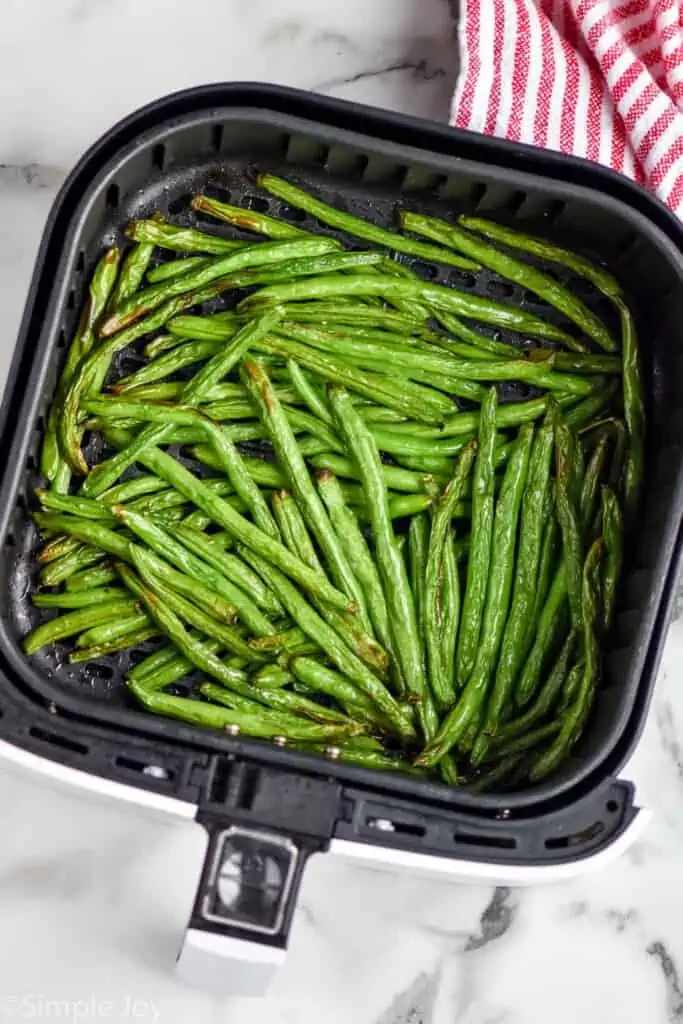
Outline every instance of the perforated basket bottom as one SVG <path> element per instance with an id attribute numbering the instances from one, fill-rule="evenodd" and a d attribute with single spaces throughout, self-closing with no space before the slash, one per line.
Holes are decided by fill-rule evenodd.
<path id="1" fill-rule="evenodd" d="M 197 191 L 287 220 L 303 228 L 342 239 L 347 249 L 367 249 L 366 244 L 321 225 L 313 218 L 261 192 L 254 183 L 253 167 L 248 161 L 214 159 L 200 164 L 190 164 L 159 173 L 130 195 L 121 196 L 116 185 L 110 187 L 107 198 L 110 209 L 109 218 L 81 260 L 69 299 L 59 346 L 65 349 L 73 332 L 91 270 L 104 245 L 124 242 L 119 229 L 131 218 L 148 216 L 158 209 L 175 224 L 195 227 L 224 237 L 250 239 L 255 237 L 189 209 L 189 200 Z M 472 193 L 448 205 L 434 197 L 402 199 L 401 191 L 332 180 L 327 176 L 289 165 L 283 166 L 263 160 L 258 169 L 267 168 L 312 191 L 331 204 L 393 229 L 397 222 L 396 211 L 403 204 L 421 213 L 452 219 L 476 208 L 478 196 Z M 10 617 L 19 637 L 54 613 L 34 609 L 30 600 L 37 587 L 39 537 L 27 511 L 34 506 L 33 489 L 44 483 L 37 471 L 40 433 L 52 396 L 46 393 L 42 418 L 39 422 L 22 489 L 21 509 L 15 521 L 13 566 L 10 577 Z M 124 682 L 130 668 L 158 646 L 161 641 L 150 640 L 137 648 L 74 666 L 67 660 L 72 643 L 59 643 L 40 652 L 32 659 L 40 671 L 59 686 L 101 702 L 121 705 L 129 703 Z M 400 256 L 421 278 L 509 303 L 566 326 L 560 314 L 531 293 L 485 269 L 474 273 Z M 578 294 L 590 308 L 616 328 L 612 306 L 588 281 L 559 266 L 529 259 Z M 115 357 L 107 384 L 132 372 L 146 361 L 141 352 L 149 336 Z M 500 401 L 520 401 L 537 393 L 525 385 L 500 384 Z M 555 229 L 549 217 L 540 230 L 595 258 L 579 240 Z M 100 461 L 107 451 L 100 435 L 88 435 L 86 453 L 90 465 Z M 209 313 L 232 308 L 245 292 L 227 294 L 201 308 L 201 312 Z M 484 332 L 525 347 L 537 343 L 529 339 L 477 325 Z M 194 472 L 206 472 L 200 465 L 175 448 L 174 452 Z M 177 694 L 189 694 L 195 676 L 187 677 L 176 689 Z M 153 265 L 178 255 L 160 252 Z M 189 378 L 195 368 L 188 368 L 175 379 Z M 163 154 L 157 154 L 157 163 L 163 165 Z"/>

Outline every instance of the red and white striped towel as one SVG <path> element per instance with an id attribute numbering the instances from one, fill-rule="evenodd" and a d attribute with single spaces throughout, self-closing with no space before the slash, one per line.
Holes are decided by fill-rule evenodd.
<path id="1" fill-rule="evenodd" d="M 461 0 L 459 39 L 461 68 L 450 116 L 453 125 L 586 157 L 630 176 L 656 193 L 674 212 L 683 217 L 683 5 L 676 0 Z"/>

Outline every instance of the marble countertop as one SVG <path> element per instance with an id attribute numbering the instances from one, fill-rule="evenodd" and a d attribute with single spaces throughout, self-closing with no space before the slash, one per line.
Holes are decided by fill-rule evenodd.
<path id="1" fill-rule="evenodd" d="M 683 624 L 673 622 L 644 739 L 626 774 L 637 783 L 638 802 L 655 813 L 641 840 L 607 870 L 561 884 L 517 890 L 393 877 L 321 857 L 313 860 L 305 878 L 287 962 L 267 998 L 253 1001 L 217 998 L 183 987 L 171 971 L 191 903 L 203 851 L 203 835 L 195 824 L 170 825 L 69 791 L 48 788 L 39 777 L 16 776 L 2 766 L 0 791 L 0 1018 L 212 1024 L 519 1024 L 661 1024 L 683 1020 L 683 922 L 679 858 L 683 855 L 683 697 L 678 690 L 683 656 Z M 6 372 L 42 226 L 58 187 L 81 152 L 119 117 L 165 92 L 207 81 L 250 79 L 284 83 L 442 120 L 446 119 L 457 60 L 450 6 L 445 0 L 351 0 L 336 5 L 291 0 L 28 0 L 4 0 L 0 52 L 0 305 L 3 313 L 0 375 Z"/>

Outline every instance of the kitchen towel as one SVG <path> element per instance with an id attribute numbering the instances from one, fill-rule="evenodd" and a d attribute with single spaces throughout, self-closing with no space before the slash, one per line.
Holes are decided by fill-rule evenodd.
<path id="1" fill-rule="evenodd" d="M 460 69 L 450 122 L 461 127 L 578 155 L 612 167 L 651 189 L 677 214 L 683 217 L 683 4 L 676 0 L 461 0 L 459 33 Z"/>

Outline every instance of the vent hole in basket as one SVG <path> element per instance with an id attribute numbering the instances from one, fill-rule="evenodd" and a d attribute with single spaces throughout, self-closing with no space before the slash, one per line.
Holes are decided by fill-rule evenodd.
<path id="1" fill-rule="evenodd" d="M 159 171 L 163 171 L 165 166 L 166 152 L 166 146 L 161 142 L 153 147 L 151 156 L 152 166 Z"/>
<path id="2" fill-rule="evenodd" d="M 114 675 L 114 670 L 109 665 L 96 663 L 91 663 L 88 667 L 88 671 L 90 675 L 96 678 L 104 680 L 112 679 Z"/>
<path id="3" fill-rule="evenodd" d="M 107 208 L 113 211 L 118 210 L 120 199 L 120 191 L 119 187 L 116 183 L 112 183 L 107 189 L 105 196 L 105 201 Z"/>
<path id="4" fill-rule="evenodd" d="M 418 824 L 402 821 L 398 821 L 381 817 L 371 817 L 366 820 L 367 826 L 378 831 L 400 834 L 417 837 L 423 837 L 426 833 L 426 827 Z"/>
<path id="5" fill-rule="evenodd" d="M 34 726 L 29 729 L 29 735 L 33 738 L 50 745 L 75 753 L 83 755 L 87 754 L 89 749 L 86 745 L 79 742 L 70 737 L 65 736 L 45 730 L 37 726 Z"/>
<path id="6" fill-rule="evenodd" d="M 80 249 L 78 255 L 75 269 L 78 274 L 83 274 L 85 267 L 85 253 L 83 249 Z"/>
<path id="7" fill-rule="evenodd" d="M 58 337 L 57 346 L 59 348 L 65 348 L 67 343 L 66 331 L 61 330 Z"/>
<path id="8" fill-rule="evenodd" d="M 350 172 L 357 178 L 359 182 L 363 181 L 369 165 L 369 158 L 363 154 L 359 154 L 355 159 L 353 168 Z"/>
<path id="9" fill-rule="evenodd" d="M 71 289 L 68 295 L 66 306 L 69 311 L 73 310 L 75 306 L 75 290 Z"/>
<path id="10" fill-rule="evenodd" d="M 492 297 L 498 299 L 504 299 L 512 297 L 515 291 L 514 285 L 508 282 L 491 279 L 487 281 L 486 288 L 488 294 Z"/>
<path id="11" fill-rule="evenodd" d="M 526 193 L 521 191 L 517 191 L 512 193 L 508 200 L 504 203 L 505 210 L 514 217 L 520 210 L 527 198 Z"/>
<path id="12" fill-rule="evenodd" d="M 224 126 L 219 124 L 213 126 L 211 130 L 211 147 L 216 152 L 220 152 L 222 146 L 224 131 Z"/>
<path id="13" fill-rule="evenodd" d="M 606 808 L 609 813 L 613 814 L 619 812 L 619 805 L 617 801 L 613 800 L 608 800 L 606 804 Z"/>
<path id="14" fill-rule="evenodd" d="M 160 780 L 170 780 L 172 773 L 160 765 L 151 763 L 128 756 L 120 755 L 115 758 L 115 764 L 120 767 Z"/>
<path id="15" fill-rule="evenodd" d="M 474 209 L 476 209 L 484 198 L 488 189 L 485 184 L 481 183 L 472 186 L 470 190 L 470 200 Z"/>
<path id="16" fill-rule="evenodd" d="M 546 214 L 546 218 L 549 223 L 557 223 L 564 213 L 566 206 L 565 202 L 561 200 L 552 200 L 548 205 Z"/>
<path id="17" fill-rule="evenodd" d="M 292 222 L 303 222 L 306 218 L 306 212 L 298 208 L 286 205 L 283 205 L 280 209 L 280 216 L 285 220 Z"/>
<path id="18" fill-rule="evenodd" d="M 37 468 L 36 459 L 31 453 L 27 458 L 26 464 L 28 469 L 31 471 L 35 471 Z"/>
<path id="19" fill-rule="evenodd" d="M 13 533 L 9 532 L 6 536 L 5 543 L 7 547 L 15 548 L 15 538 Z"/>
<path id="20" fill-rule="evenodd" d="M 270 208 L 270 204 L 269 200 L 261 196 L 247 195 L 244 201 L 244 206 L 259 213 L 267 213 Z"/>
<path id="21" fill-rule="evenodd" d="M 448 285 L 455 288 L 471 290 L 475 288 L 477 282 L 475 275 L 466 271 L 454 270 L 449 272 L 448 277 Z"/>
<path id="22" fill-rule="evenodd" d="M 489 834 L 474 834 L 460 831 L 456 831 L 453 836 L 455 843 L 460 845 L 473 846 L 480 846 L 501 849 L 515 849 L 518 843 L 514 837 Z"/>
<path id="23" fill-rule="evenodd" d="M 604 823 L 600 821 L 596 821 L 590 826 L 580 832 L 562 836 L 547 838 L 544 843 L 546 849 L 551 850 L 557 850 L 585 844 L 596 838 L 606 829 Z"/>

